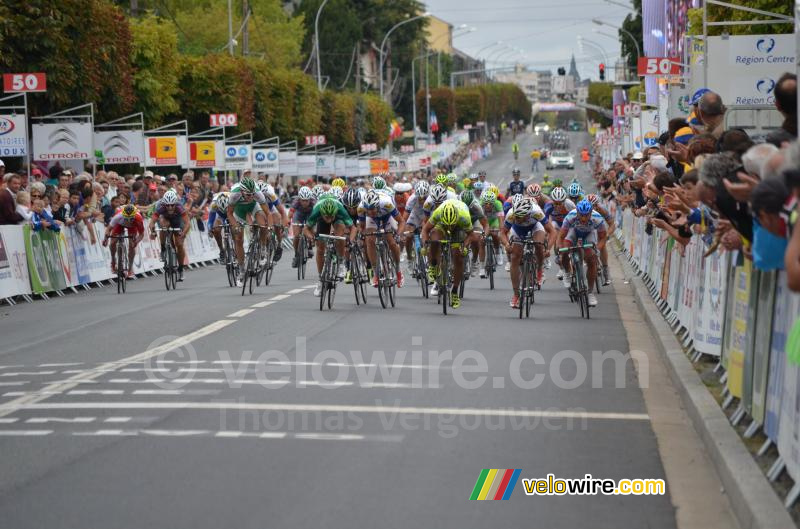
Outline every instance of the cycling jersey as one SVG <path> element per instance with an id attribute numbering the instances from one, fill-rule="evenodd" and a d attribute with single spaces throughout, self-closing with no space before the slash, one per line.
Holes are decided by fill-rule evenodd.
<path id="1" fill-rule="evenodd" d="M 391 217 L 396 217 L 400 214 L 393 201 L 392 197 L 382 194 L 379 199 L 379 203 L 373 208 L 367 208 L 362 200 L 358 207 L 358 211 L 359 219 L 363 221 L 368 217 L 384 221 Z"/>
<path id="2" fill-rule="evenodd" d="M 153 214 L 153 218 L 163 217 L 169 219 L 179 218 L 183 216 L 185 212 L 183 205 L 179 204 L 175 204 L 171 212 L 168 210 L 166 205 L 159 201 L 156 205 Z"/>
<path id="3" fill-rule="evenodd" d="M 420 227 L 425 216 L 425 213 L 423 209 L 423 203 L 419 199 L 416 193 L 411 195 L 405 205 L 405 209 L 409 214 L 407 224 L 416 227 Z"/>
<path id="4" fill-rule="evenodd" d="M 423 205 L 423 209 L 425 216 L 430 216 L 434 210 L 438 207 L 434 201 L 432 197 L 429 196 L 425 201 Z M 458 200 L 458 195 L 453 191 L 448 188 L 446 198 L 445 200 Z"/>
<path id="5" fill-rule="evenodd" d="M 598 233 L 606 233 L 606 223 L 600 214 L 593 210 L 591 214 L 582 219 L 578 214 L 577 210 L 572 210 L 565 218 L 561 229 L 565 236 L 564 238 L 574 244 L 578 239 L 582 239 L 586 242 L 592 242 L 596 244 Z"/>
<path id="6" fill-rule="evenodd" d="M 304 206 L 299 198 L 295 198 L 290 206 L 293 211 L 292 222 L 297 223 L 304 223 L 313 210 L 316 203 L 316 200 L 312 198 L 305 201 L 306 205 Z"/>
<path id="7" fill-rule="evenodd" d="M 523 239 L 532 232 L 544 231 L 541 221 L 545 218 L 545 214 L 537 204 L 532 204 L 532 209 L 528 214 L 520 218 L 515 215 L 513 208 L 506 214 L 504 223 L 505 227 L 512 231 L 512 239 L 516 238 Z"/>
<path id="8" fill-rule="evenodd" d="M 482 208 L 490 228 L 493 229 L 499 229 L 501 220 L 504 216 L 505 212 L 504 211 L 503 205 L 499 200 L 495 200 L 493 203 L 483 204 Z"/>
<path id="9" fill-rule="evenodd" d="M 470 212 L 471 219 L 474 224 L 487 216 L 484 213 L 483 209 L 480 204 L 477 200 L 473 200 L 471 204 L 467 205 Z"/>
<path id="10" fill-rule="evenodd" d="M 525 187 L 525 183 L 521 180 L 517 180 L 511 182 L 508 187 L 508 196 L 512 196 L 515 194 L 523 194 Z"/>
<path id="11" fill-rule="evenodd" d="M 450 232 L 458 230 L 466 232 L 471 230 L 472 226 L 472 222 L 469 207 L 458 199 L 448 199 L 435 209 L 431 215 L 429 221 L 433 226 L 441 231 Z M 458 215 L 457 222 L 451 226 L 443 224 L 441 218 L 444 204 L 451 204 L 455 206 Z"/>
<path id="12" fill-rule="evenodd" d="M 575 209 L 574 203 L 571 200 L 567 199 L 562 203 L 550 202 L 544 206 L 544 210 L 546 217 L 553 222 L 559 227 L 561 227 L 565 217 L 571 211 Z"/>
<path id="13" fill-rule="evenodd" d="M 122 234 L 126 228 L 127 228 L 130 235 L 139 234 L 143 234 L 144 230 L 144 225 L 142 215 L 137 212 L 134 217 L 129 219 L 124 217 L 121 213 L 116 213 L 109 222 L 109 225 L 112 229 L 111 234 L 115 236 L 123 235 Z"/>
<path id="14" fill-rule="evenodd" d="M 354 225 L 350 215 L 342 204 L 338 201 L 334 201 L 337 205 L 337 210 L 333 224 L 341 223 L 348 227 Z M 308 217 L 306 221 L 306 226 L 313 229 L 315 227 L 319 224 L 326 224 L 322 218 L 320 211 L 321 205 L 324 201 L 324 200 L 317 203 Z"/>

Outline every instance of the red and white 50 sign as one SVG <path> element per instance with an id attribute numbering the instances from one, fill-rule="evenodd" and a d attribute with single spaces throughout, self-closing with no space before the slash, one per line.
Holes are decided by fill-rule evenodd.
<path id="1" fill-rule="evenodd" d="M 10 74 L 3 74 L 3 79 L 4 91 L 8 93 L 13 92 L 46 92 L 46 73 L 12 73 Z"/>
<path id="2" fill-rule="evenodd" d="M 310 136 L 306 136 L 305 138 L 307 146 L 322 145 L 326 145 L 326 137 L 323 135 L 314 135 Z"/>
<path id="3" fill-rule="evenodd" d="M 237 114 L 229 113 L 225 114 L 210 114 L 210 127 L 232 127 L 238 125 L 238 118 Z"/>
<path id="4" fill-rule="evenodd" d="M 680 75 L 680 62 L 678 58 L 656 57 L 639 57 L 637 65 L 638 76 L 657 75 Z"/>

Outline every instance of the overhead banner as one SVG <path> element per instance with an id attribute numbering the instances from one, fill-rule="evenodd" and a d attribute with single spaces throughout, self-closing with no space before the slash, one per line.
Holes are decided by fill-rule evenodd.
<path id="1" fill-rule="evenodd" d="M 307 155 L 297 155 L 297 170 L 299 176 L 316 176 L 316 169 L 317 159 L 316 155 Z"/>
<path id="2" fill-rule="evenodd" d="M 147 150 L 146 154 L 147 160 L 147 166 L 186 166 L 188 162 L 188 153 L 187 140 L 185 136 L 154 136 L 148 138 L 146 144 Z"/>
<path id="3" fill-rule="evenodd" d="M 277 148 L 252 148 L 252 168 L 254 171 L 270 175 L 276 175 L 280 173 L 279 152 Z"/>
<path id="4" fill-rule="evenodd" d="M 224 149 L 225 161 L 225 168 L 228 170 L 246 170 L 251 168 L 251 146 L 248 144 L 226 144 Z"/>
<path id="5" fill-rule="evenodd" d="M 317 175 L 324 176 L 333 176 L 335 173 L 335 155 L 318 155 L 317 158 Z"/>
<path id="6" fill-rule="evenodd" d="M 708 88 L 718 93 L 727 105 L 774 105 L 775 99 L 774 90 L 778 79 L 787 71 L 794 72 L 796 67 L 795 60 L 796 46 L 794 33 L 770 35 L 740 35 L 721 37 L 708 37 L 707 51 L 708 65 L 707 63 Z"/>
<path id="7" fill-rule="evenodd" d="M 297 176 L 298 174 L 297 160 L 298 156 L 296 151 L 279 151 L 279 165 L 281 173 L 287 176 Z"/>
<path id="8" fill-rule="evenodd" d="M 6 158 L 11 157 L 23 157 L 27 156 L 27 139 L 25 136 L 25 114 L 0 114 L 0 157 Z"/>
<path id="9" fill-rule="evenodd" d="M 223 168 L 223 152 L 224 146 L 222 140 L 202 140 L 198 141 L 189 141 L 189 160 L 188 164 L 189 168 Z"/>
<path id="10" fill-rule="evenodd" d="M 93 155 L 93 132 L 91 122 L 70 122 L 38 124 L 32 124 L 34 160 L 39 161 L 64 160 L 81 160 L 90 159 Z"/>
<path id="11" fill-rule="evenodd" d="M 95 131 L 94 136 L 94 152 L 97 163 L 101 163 L 106 165 L 125 164 L 136 164 L 143 165 L 145 160 L 144 149 L 144 140 L 142 131 L 138 130 L 118 130 L 116 131 Z"/>

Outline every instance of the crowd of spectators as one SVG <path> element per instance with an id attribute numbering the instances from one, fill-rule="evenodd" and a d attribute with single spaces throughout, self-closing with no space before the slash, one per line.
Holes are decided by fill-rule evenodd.
<path id="1" fill-rule="evenodd" d="M 761 137 L 752 137 L 745 129 L 725 127 L 726 106 L 718 94 L 706 89 L 699 90 L 692 98 L 692 111 L 688 117 L 672 119 L 654 147 L 619 158 L 605 168 L 599 159 L 595 160 L 594 175 L 601 195 L 621 208 L 631 208 L 636 216 L 647 218 L 647 230 L 666 230 L 684 249 L 693 234 L 700 234 L 708 256 L 720 247 L 730 250 L 739 250 L 760 270 L 786 269 L 790 289 L 800 292 L 800 229 L 794 229 L 800 205 L 800 143 L 797 138 L 797 77 L 788 72 L 778 80 L 774 89 L 776 109 L 785 119 L 780 127 Z"/>

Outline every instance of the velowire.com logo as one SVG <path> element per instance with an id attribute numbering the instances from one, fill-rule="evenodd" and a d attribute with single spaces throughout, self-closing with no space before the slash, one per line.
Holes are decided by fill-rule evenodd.
<path id="1" fill-rule="evenodd" d="M 470 500 L 509 500 L 521 473 L 521 469 L 483 469 L 473 489 Z"/>

